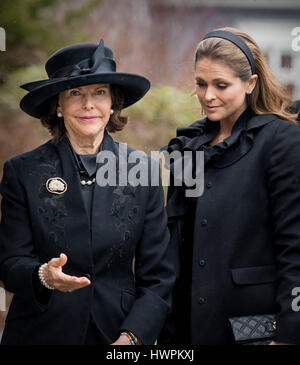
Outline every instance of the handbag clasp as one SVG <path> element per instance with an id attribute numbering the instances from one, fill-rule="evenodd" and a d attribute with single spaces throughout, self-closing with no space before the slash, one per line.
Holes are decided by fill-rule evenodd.
<path id="1" fill-rule="evenodd" d="M 277 326 L 277 324 L 275 320 L 273 321 L 266 321 L 266 327 L 268 331 L 273 332 L 276 330 Z"/>

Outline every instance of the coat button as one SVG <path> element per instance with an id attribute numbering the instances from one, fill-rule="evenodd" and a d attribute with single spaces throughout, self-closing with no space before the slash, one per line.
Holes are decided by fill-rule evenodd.
<path id="1" fill-rule="evenodd" d="M 199 304 L 204 304 L 205 300 L 205 298 L 201 297 L 200 296 L 198 300 Z"/>
<path id="2" fill-rule="evenodd" d="M 203 219 L 201 222 L 202 227 L 203 226 L 207 226 L 207 222 L 208 223 L 206 219 Z"/>
<path id="3" fill-rule="evenodd" d="M 199 264 L 201 267 L 205 266 L 205 260 L 201 260 L 203 259 L 199 260 Z"/>
<path id="4" fill-rule="evenodd" d="M 211 188 L 212 186 L 212 182 L 210 181 L 209 180 L 206 184 L 207 188 Z"/>
<path id="5" fill-rule="evenodd" d="M 84 274 L 84 276 L 90 280 L 91 280 L 91 275 L 88 273 Z"/>

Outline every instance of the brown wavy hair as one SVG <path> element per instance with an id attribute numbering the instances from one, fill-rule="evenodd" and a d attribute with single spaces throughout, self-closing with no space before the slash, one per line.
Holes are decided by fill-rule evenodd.
<path id="1" fill-rule="evenodd" d="M 48 108 L 48 112 L 40 119 L 43 126 L 48 129 L 52 137 L 52 142 L 57 143 L 65 136 L 66 130 L 63 119 L 57 116 L 58 94 L 49 101 Z M 123 107 L 124 100 L 121 89 L 114 85 L 110 85 L 111 96 L 112 100 L 112 108 L 114 112 L 110 117 L 109 121 L 106 127 L 107 131 L 112 133 L 120 131 L 124 128 L 128 121 L 128 117 L 120 115 Z"/>
<path id="2" fill-rule="evenodd" d="M 246 95 L 247 106 L 250 106 L 255 114 L 259 115 L 271 113 L 282 119 L 288 120 L 297 124 L 296 119 L 298 115 L 291 113 L 288 109 L 292 102 L 285 89 L 280 83 L 276 81 L 268 63 L 262 52 L 257 44 L 250 36 L 243 32 L 231 27 L 225 27 L 216 30 L 221 30 L 228 31 L 242 38 L 251 51 L 255 62 L 255 72 L 258 76 L 255 87 L 250 95 Z M 197 47 L 195 55 L 195 65 L 201 58 L 207 58 L 224 62 L 243 82 L 248 81 L 252 75 L 250 64 L 242 51 L 234 44 L 227 40 L 219 38 L 208 38 L 200 42 Z"/>

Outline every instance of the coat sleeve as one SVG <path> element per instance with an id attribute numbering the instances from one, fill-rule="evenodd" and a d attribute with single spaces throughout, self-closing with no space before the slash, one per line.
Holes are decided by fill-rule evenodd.
<path id="1" fill-rule="evenodd" d="M 0 191 L 2 196 L 1 209 L 0 240 L 0 280 L 2 280 L 7 290 L 25 299 L 30 302 L 40 310 L 44 310 L 44 305 L 37 300 L 34 282 L 33 275 L 40 263 L 34 249 L 30 218 L 26 201 L 26 194 L 12 161 L 5 162 L 3 177 L 1 184 Z"/>
<path id="2" fill-rule="evenodd" d="M 149 189 L 142 238 L 137 247 L 135 254 L 135 273 L 136 285 L 138 296 L 130 312 L 123 323 L 121 328 L 131 331 L 141 340 L 143 344 L 153 344 L 155 341 L 163 325 L 171 304 L 171 291 L 175 280 L 175 276 L 168 249 L 169 243 L 169 232 L 167 228 L 167 217 L 164 205 L 164 195 L 162 186 L 151 186 L 144 188 Z"/>
<path id="3" fill-rule="evenodd" d="M 277 299 L 280 309 L 277 320 L 277 328 L 275 340 L 282 342 L 300 344 L 300 311 L 295 311 L 293 289 L 300 286 L 300 129 L 291 123 L 285 121 L 280 123 L 273 139 L 273 145 L 270 151 L 268 174 L 268 184 L 274 230 L 274 237 L 275 251 L 278 270 L 277 271 L 278 278 Z"/>

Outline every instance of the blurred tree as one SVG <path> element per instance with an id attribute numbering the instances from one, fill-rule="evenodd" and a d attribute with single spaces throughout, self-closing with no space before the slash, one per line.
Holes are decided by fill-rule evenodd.
<path id="1" fill-rule="evenodd" d="M 85 34 L 78 32 L 78 23 L 84 19 L 92 10 L 92 9 L 100 4 L 102 0 L 82 0 L 76 4 L 72 2 L 67 3 L 61 0 L 0 0 L 0 26 L 6 30 L 6 47 L 7 51 L 1 53 L 0 64 L 0 84 L 4 82 L 7 74 L 17 68 L 41 62 L 41 58 L 48 56 L 51 53 L 67 44 L 70 39 L 74 40 L 74 35 L 73 31 L 76 23 L 75 38 L 81 40 L 85 39 Z"/>
<path id="2" fill-rule="evenodd" d="M 41 16 L 41 11 L 50 5 L 48 0 L 1 0 L 0 5 L 0 24 L 6 31 L 6 52 L 1 53 L 0 82 L 3 83 L 7 74 L 19 67 L 27 65 L 33 61 L 36 55 L 35 52 L 37 50 L 44 51 L 49 43 L 49 38 L 53 38 L 53 32 L 48 31 L 53 27 L 54 20 L 48 17 Z M 53 6 L 60 0 L 52 0 L 50 7 Z"/>
<path id="3" fill-rule="evenodd" d="M 41 16 L 41 11 L 46 7 L 57 5 L 56 4 L 58 0 L 52 0 L 49 6 L 49 0 L 14 0 L 13 2 L 10 0 L 1 0 L 0 7 L 0 23 L 7 31 L 7 42 L 12 46 L 21 44 L 25 44 L 28 46 L 40 46 L 45 47 L 47 43 L 43 42 L 45 36 L 49 36 L 46 32 L 49 26 L 52 25 L 53 19 L 46 19 Z"/>
<path id="4" fill-rule="evenodd" d="M 203 114 L 197 97 L 176 88 L 168 86 L 163 86 L 155 88 L 151 88 L 144 98 L 137 103 L 121 112 L 129 117 L 129 122 L 122 132 L 117 133 L 115 137 L 119 140 L 144 151 L 148 153 L 153 150 L 158 150 L 176 135 L 176 128 L 186 126 L 199 119 L 203 118 Z"/>

